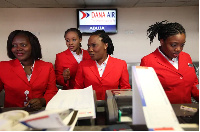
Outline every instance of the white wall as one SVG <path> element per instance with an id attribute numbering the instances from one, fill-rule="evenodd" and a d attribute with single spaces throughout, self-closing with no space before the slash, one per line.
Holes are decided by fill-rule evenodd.
<path id="1" fill-rule="evenodd" d="M 113 41 L 115 48 L 114 54 L 113 56 L 127 61 L 127 63 L 134 62 L 140 62 L 141 58 L 146 55 L 152 52 L 160 45 L 156 37 L 151 46 L 150 45 L 149 40 L 146 35 L 146 31 L 150 25 L 163 20 L 167 20 L 171 22 L 179 22 L 185 27 L 186 31 L 186 43 L 184 51 L 190 54 L 193 61 L 199 61 L 199 7 L 158 7 L 156 8 L 151 7 L 147 8 L 118 8 L 118 33 L 114 35 L 110 35 Z M 76 8 L 0 8 L 0 61 L 10 60 L 7 56 L 6 45 L 8 36 L 10 32 L 17 29 L 28 30 L 32 32 L 38 36 L 42 48 L 43 60 L 51 62 L 54 64 L 56 54 L 68 48 L 65 46 L 64 34 L 65 30 L 72 27 L 76 27 Z M 82 44 L 84 49 L 87 49 L 87 41 L 90 36 L 83 36 L 83 40 Z"/>

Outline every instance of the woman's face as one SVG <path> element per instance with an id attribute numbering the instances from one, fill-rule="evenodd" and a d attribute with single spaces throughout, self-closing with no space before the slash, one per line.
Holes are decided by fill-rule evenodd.
<path id="1" fill-rule="evenodd" d="M 70 50 L 74 52 L 78 51 L 76 50 L 80 48 L 80 43 L 82 40 L 83 39 L 79 38 L 78 34 L 76 32 L 72 31 L 68 32 L 65 36 L 66 44 L 69 50 Z"/>
<path id="2" fill-rule="evenodd" d="M 180 52 L 182 51 L 186 41 L 186 39 L 185 41 L 186 37 L 184 33 L 180 34 L 179 34 L 168 37 L 165 41 L 162 39 L 160 40 L 161 46 L 161 50 L 168 58 L 168 59 L 172 60 L 174 58 L 178 57 Z"/>
<path id="3" fill-rule="evenodd" d="M 32 50 L 31 45 L 29 39 L 24 35 L 18 35 L 16 36 L 15 36 L 12 42 L 12 48 L 11 50 L 14 55 L 20 62 L 27 61 L 32 61 L 31 52 L 31 48 Z"/>
<path id="4" fill-rule="evenodd" d="M 103 60 L 107 58 L 107 50 L 108 44 L 101 41 L 103 39 L 97 35 L 93 35 L 91 36 L 90 37 L 88 41 L 88 50 L 89 54 L 92 59 L 92 60 L 96 60 L 97 62 L 101 60 Z"/>

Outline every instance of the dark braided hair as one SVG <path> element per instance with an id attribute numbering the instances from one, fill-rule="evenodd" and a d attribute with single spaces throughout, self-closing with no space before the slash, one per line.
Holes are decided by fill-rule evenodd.
<path id="1" fill-rule="evenodd" d="M 13 40 L 15 37 L 15 36 L 19 35 L 23 35 L 27 37 L 30 42 L 31 46 L 31 57 L 35 60 L 41 59 L 42 57 L 41 48 L 40 43 L 37 37 L 32 33 L 28 31 L 22 30 L 16 30 L 12 32 L 11 32 L 9 36 L 8 35 L 7 46 L 7 54 L 9 58 L 14 59 L 16 58 L 14 54 L 13 54 L 11 50 L 12 48 L 12 44 Z"/>
<path id="2" fill-rule="evenodd" d="M 157 33 L 158 35 L 158 39 L 160 42 L 160 39 L 163 39 L 164 41 L 169 37 L 180 33 L 181 35 L 182 33 L 186 35 L 186 34 L 185 30 L 181 24 L 174 22 L 176 23 L 168 23 L 168 21 L 166 20 L 161 22 L 156 22 L 156 23 L 148 27 L 150 28 L 147 31 L 147 35 L 150 39 L 150 45 L 153 42 L 154 36 L 155 38 Z"/>
<path id="3" fill-rule="evenodd" d="M 64 35 L 64 39 L 65 37 L 68 32 L 72 32 L 71 31 L 76 33 L 79 37 L 79 39 L 82 39 L 82 33 L 80 32 L 81 31 L 76 28 L 69 28 L 69 29 L 65 31 Z M 80 42 L 80 47 L 82 47 L 81 43 Z"/>
<path id="4" fill-rule="evenodd" d="M 105 43 L 108 43 L 107 54 L 111 55 L 112 53 L 113 55 L 114 47 L 114 46 L 110 37 L 106 34 L 104 30 L 98 30 L 94 32 L 93 32 L 91 36 L 93 35 L 97 35 L 103 39 L 101 41 Z"/>

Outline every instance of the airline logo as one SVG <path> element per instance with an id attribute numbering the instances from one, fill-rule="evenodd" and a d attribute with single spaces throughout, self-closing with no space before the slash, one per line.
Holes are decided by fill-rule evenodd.
<path id="1" fill-rule="evenodd" d="M 83 15 L 81 19 L 89 17 L 89 13 L 86 12 L 86 13 L 82 11 L 81 10 L 82 15 Z"/>

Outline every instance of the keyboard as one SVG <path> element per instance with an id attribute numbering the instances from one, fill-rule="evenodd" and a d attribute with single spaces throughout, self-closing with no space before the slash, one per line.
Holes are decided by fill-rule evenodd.
<path id="1" fill-rule="evenodd" d="M 177 116 L 179 123 L 193 123 L 192 120 L 193 119 L 192 116 Z"/>

